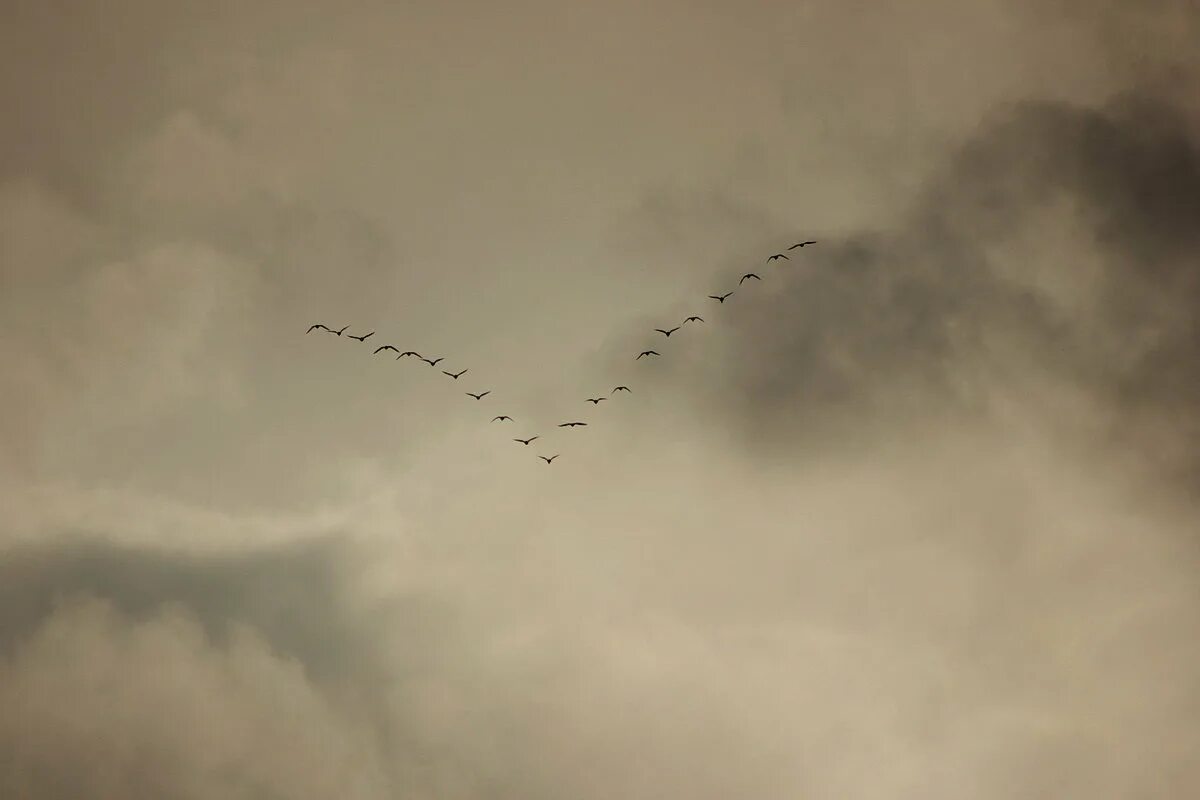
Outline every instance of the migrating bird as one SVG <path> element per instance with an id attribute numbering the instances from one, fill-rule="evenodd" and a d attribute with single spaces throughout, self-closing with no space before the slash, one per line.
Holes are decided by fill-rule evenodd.
<path id="1" fill-rule="evenodd" d="M 708 298 L 716 300 L 720 303 L 724 304 L 723 303 L 727 298 L 734 293 L 731 291 L 721 296 L 709 295 Z"/>
<path id="2" fill-rule="evenodd" d="M 463 370 L 457 373 L 453 373 L 446 371 L 442 373 L 456 380 L 463 374 L 468 371 L 465 367 Z"/>
<path id="3" fill-rule="evenodd" d="M 497 421 L 512 421 L 512 417 L 505 415 L 500 415 L 493 418 L 492 422 Z"/>
<path id="4" fill-rule="evenodd" d="M 383 351 L 388 350 L 399 353 L 398 349 L 393 346 L 389 344 L 390 345 L 384 345 L 377 348 L 376 349 L 373 354 L 377 354 Z"/>
<path id="5" fill-rule="evenodd" d="M 553 456 L 548 457 L 544 456 L 537 456 L 549 464 L 560 455 L 556 454 Z"/>
<path id="6" fill-rule="evenodd" d="M 597 398 L 588 398 L 587 401 L 593 403 L 594 405 L 598 405 L 598 403 L 607 398 L 603 397 Z"/>
<path id="7" fill-rule="evenodd" d="M 466 394 L 472 397 L 477 400 L 481 400 L 486 395 L 490 394 L 490 390 L 478 394 L 467 392 Z"/>
<path id="8" fill-rule="evenodd" d="M 766 260 L 769 262 L 774 260 L 781 259 L 790 260 L 790 258 L 784 254 L 778 253 L 771 256 Z"/>
<path id="9" fill-rule="evenodd" d="M 409 356 L 415 356 L 422 360 L 424 360 L 420 355 L 420 354 L 413 351 L 406 351 L 399 354 L 396 360 L 400 360 L 398 359 Z"/>
<path id="10" fill-rule="evenodd" d="M 322 324 L 313 324 L 306 332 L 306 334 L 311 332 L 316 329 L 320 329 L 324 330 L 328 332 L 333 332 L 328 327 Z"/>
<path id="11" fill-rule="evenodd" d="M 533 441 L 540 437 L 534 436 L 527 439 L 514 438 L 513 441 L 522 443 L 522 444 L 527 446 Z"/>
<path id="12" fill-rule="evenodd" d="M 619 391 L 632 392 L 628 387 L 621 385 L 623 386 L 618 386 L 613 389 L 614 394 Z"/>
<path id="13" fill-rule="evenodd" d="M 655 329 L 656 333 L 657 332 L 663 333 L 667 338 L 674 332 L 680 329 L 680 326 L 677 326 L 669 330 L 659 329 Z"/>
<path id="14" fill-rule="evenodd" d="M 584 422 L 574 421 L 576 422 L 571 422 L 559 424 L 558 427 L 568 427 L 585 426 L 588 424 Z"/>
<path id="15" fill-rule="evenodd" d="M 754 273 L 747 273 L 743 275 L 739 281 L 739 285 L 747 279 L 752 278 L 761 281 L 761 277 Z"/>
<path id="16" fill-rule="evenodd" d="M 661 355 L 657 352 L 652 350 L 648 350 L 640 353 L 634 360 L 638 360 L 644 356 L 649 356 L 651 355 L 656 356 Z"/>
<path id="17" fill-rule="evenodd" d="M 444 360 L 444 357 L 440 357 L 436 359 L 431 360 L 426 358 L 421 357 L 420 360 L 423 361 L 431 366 L 435 366 L 442 360 Z"/>
<path id="18" fill-rule="evenodd" d="M 698 316 L 691 316 L 686 318 L 684 322 L 685 324 L 691 322 L 705 322 L 702 318 Z"/>
<path id="19" fill-rule="evenodd" d="M 349 335 L 349 338 L 355 339 L 361 342 L 370 337 L 374 335 L 375 331 L 373 331 L 363 336 Z"/>
<path id="20" fill-rule="evenodd" d="M 806 241 L 797 243 L 789 247 L 788 250 L 805 247 L 805 246 L 817 243 L 814 239 L 809 241 Z"/>

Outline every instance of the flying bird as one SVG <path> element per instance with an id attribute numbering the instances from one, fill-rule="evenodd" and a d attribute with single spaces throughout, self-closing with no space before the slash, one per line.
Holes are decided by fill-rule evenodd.
<path id="1" fill-rule="evenodd" d="M 790 260 L 790 258 L 784 254 L 778 253 L 771 256 L 766 260 L 769 262 L 774 260 L 781 259 Z"/>
<path id="2" fill-rule="evenodd" d="M 708 297 L 717 301 L 722 304 L 727 298 L 734 293 L 731 291 L 721 296 L 709 295 Z"/>
<path id="3" fill-rule="evenodd" d="M 478 394 L 467 392 L 466 394 L 472 397 L 477 400 L 481 400 L 486 395 L 490 394 L 490 390 Z"/>
<path id="4" fill-rule="evenodd" d="M 656 333 L 657 332 L 663 333 L 667 338 L 674 332 L 680 329 L 680 326 L 677 326 L 669 330 L 659 329 L 655 329 Z"/>
<path id="5" fill-rule="evenodd" d="M 621 385 L 623 386 L 618 386 L 613 389 L 614 394 L 619 391 L 632 392 L 628 387 Z"/>
<path id="6" fill-rule="evenodd" d="M 377 354 L 383 351 L 388 350 L 399 353 L 398 349 L 393 346 L 389 344 L 390 345 L 384 345 L 377 348 L 376 349 L 373 354 Z"/>
<path id="7" fill-rule="evenodd" d="M 544 456 L 537 456 L 549 464 L 560 455 L 556 454 L 553 456 L 548 457 Z"/>
<path id="8" fill-rule="evenodd" d="M 424 360 L 420 355 L 420 354 L 413 351 L 405 351 L 405 352 L 398 354 L 396 361 L 403 357 L 412 356 L 418 357 L 420 360 Z"/>
<path id="9" fill-rule="evenodd" d="M 588 424 L 584 422 L 574 421 L 576 422 L 571 422 L 559 424 L 558 427 L 568 427 L 585 426 Z"/>
<path id="10" fill-rule="evenodd" d="M 814 239 L 809 241 L 806 241 L 797 243 L 789 247 L 788 250 L 805 247 L 805 246 L 817 243 Z"/>
<path id="11" fill-rule="evenodd" d="M 533 441 L 540 437 L 534 436 L 527 439 L 514 438 L 513 441 L 522 443 L 522 444 L 527 446 Z"/>
<path id="12" fill-rule="evenodd" d="M 362 336 L 349 335 L 349 338 L 355 339 L 361 342 L 365 341 L 368 338 L 374 335 L 374 331 Z"/>
<path id="13" fill-rule="evenodd" d="M 342 329 L 335 331 L 327 329 L 328 330 L 335 335 L 340 337 L 350 326 L 346 324 Z"/>
<path id="14" fill-rule="evenodd" d="M 328 327 L 322 324 L 313 324 L 306 332 L 306 334 L 311 332 L 316 329 L 320 329 L 324 330 L 328 332 L 333 332 Z"/>
<path id="15" fill-rule="evenodd" d="M 588 398 L 587 401 L 592 403 L 595 405 L 599 405 L 597 404 L 607 398 L 602 397 L 597 398 Z"/>
<path id="16" fill-rule="evenodd" d="M 464 369 L 457 373 L 453 373 L 446 371 L 442 373 L 456 380 L 468 371 L 465 367 Z"/>
<path id="17" fill-rule="evenodd" d="M 705 322 L 702 318 L 698 316 L 691 316 L 686 318 L 684 322 L 685 324 L 691 322 Z"/>
<path id="18" fill-rule="evenodd" d="M 661 355 L 657 352 L 652 350 L 648 350 L 640 353 L 634 360 L 638 360 L 644 356 L 649 356 L 651 355 L 656 356 Z"/>
<path id="19" fill-rule="evenodd" d="M 505 415 L 500 415 L 493 418 L 492 422 L 497 421 L 512 421 L 512 417 Z"/>
<path id="20" fill-rule="evenodd" d="M 423 361 L 431 366 L 435 366 L 442 360 L 444 360 L 444 357 L 441 357 L 431 360 L 423 357 L 419 360 Z"/>
<path id="21" fill-rule="evenodd" d="M 743 275 L 739 281 L 739 285 L 747 279 L 752 278 L 761 281 L 761 277 L 754 273 L 747 273 Z"/>

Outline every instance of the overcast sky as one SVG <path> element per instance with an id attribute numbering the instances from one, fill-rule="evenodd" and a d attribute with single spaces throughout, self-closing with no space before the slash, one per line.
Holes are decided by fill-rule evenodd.
<path id="1" fill-rule="evenodd" d="M 0 733 L 0 796 L 44 800 L 91 797 L 416 799 L 835 798 L 840 800 L 1185 797 L 1200 793 L 1200 181 L 1200 12 L 1191 1 L 657 2 L 16 2 L 0 32 Z M 436 368 L 371 352 L 386 343 L 444 359 Z M 362 343 L 305 329 L 315 322 L 373 337 Z M 765 257 L 805 238 L 819 242 L 768 264 Z M 652 330 L 703 316 L 667 340 Z"/>

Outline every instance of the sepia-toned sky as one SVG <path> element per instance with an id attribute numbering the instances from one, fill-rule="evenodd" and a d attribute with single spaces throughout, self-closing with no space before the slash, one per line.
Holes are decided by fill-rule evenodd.
<path id="1" fill-rule="evenodd" d="M 1200 161 L 1200 9 L 1191 1 L 657 2 L 16 2 L 0 27 L 0 797 L 11 798 L 308 798 L 385 799 L 836 798 L 840 800 L 1189 797 L 1200 786 Z M 435 368 L 370 352 L 385 343 L 446 359 Z M 305 330 L 315 322 L 375 335 L 364 343 Z M 766 256 L 808 237 L 820 242 L 768 265 Z M 584 401 L 621 383 L 634 390 L 593 407 Z M 668 340 L 652 331 L 704 316 Z"/>

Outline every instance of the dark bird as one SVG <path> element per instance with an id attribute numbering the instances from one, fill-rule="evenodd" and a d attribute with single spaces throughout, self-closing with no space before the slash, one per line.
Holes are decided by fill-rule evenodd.
<path id="1" fill-rule="evenodd" d="M 657 352 L 652 350 L 648 350 L 640 353 L 634 360 L 638 360 L 642 357 L 651 355 L 656 356 L 661 355 Z"/>
<path id="2" fill-rule="evenodd" d="M 505 415 L 501 415 L 494 417 L 492 421 L 512 421 L 512 417 Z"/>
<path id="3" fill-rule="evenodd" d="M 534 436 L 526 439 L 515 438 L 513 441 L 521 443 L 527 446 L 533 441 L 540 437 Z"/>
<path id="4" fill-rule="evenodd" d="M 368 338 L 374 335 L 374 331 L 362 336 L 349 335 L 349 338 L 355 339 L 361 342 L 365 341 Z"/>
<path id="5" fill-rule="evenodd" d="M 588 398 L 587 401 L 592 403 L 595 405 L 599 405 L 597 404 L 607 398 L 601 397 L 599 398 Z"/>
<path id="6" fill-rule="evenodd" d="M 733 294 L 732 290 L 731 292 L 718 296 L 713 295 L 707 296 L 710 298 L 716 300 L 722 304 L 727 298 Z"/>
<path id="7" fill-rule="evenodd" d="M 685 324 L 691 322 L 704 322 L 704 320 L 698 316 L 691 316 L 686 318 L 684 322 Z"/>
<path id="8" fill-rule="evenodd" d="M 478 394 L 467 392 L 466 394 L 472 397 L 477 400 L 481 400 L 486 395 L 490 394 L 490 390 Z"/>
<path id="9" fill-rule="evenodd" d="M 754 273 L 747 273 L 743 275 L 739 281 L 739 285 L 747 279 L 752 278 L 757 280 L 761 280 L 760 276 Z"/>
<path id="10" fill-rule="evenodd" d="M 560 455 L 556 454 L 553 456 L 548 457 L 544 456 L 537 456 L 549 464 Z"/>
<path id="11" fill-rule="evenodd" d="M 457 373 L 453 373 L 446 371 L 442 373 L 456 380 L 463 374 L 468 371 L 465 367 L 463 370 Z"/>
<path id="12" fill-rule="evenodd" d="M 388 350 L 399 353 L 398 349 L 391 345 L 384 345 L 379 347 L 375 350 L 373 354 L 377 354 L 383 351 Z"/>
<path id="13" fill-rule="evenodd" d="M 809 241 L 806 241 L 797 243 L 789 247 L 788 250 L 805 247 L 805 246 L 817 243 L 814 239 Z"/>
<path id="14" fill-rule="evenodd" d="M 419 359 L 424 360 L 420 355 L 420 354 L 413 351 L 406 351 L 399 354 L 396 360 L 398 360 L 403 357 L 412 356 L 418 357 Z"/>
<path id="15" fill-rule="evenodd" d="M 442 360 L 444 360 L 444 357 L 440 357 L 436 359 L 431 360 L 426 358 L 421 357 L 420 360 L 423 361 L 431 366 L 435 366 Z"/>
<path id="16" fill-rule="evenodd" d="M 341 330 L 335 331 L 330 330 L 331 333 L 340 337 L 350 326 L 346 325 Z"/>
<path id="17" fill-rule="evenodd" d="M 586 426 L 588 423 L 582 422 L 575 421 L 577 422 L 571 422 L 559 424 L 558 427 L 567 427 Z"/>
<path id="18" fill-rule="evenodd" d="M 680 326 L 677 326 L 669 330 L 659 329 L 655 329 L 656 333 L 657 332 L 663 333 L 668 338 L 675 331 L 679 330 Z"/>
<path id="19" fill-rule="evenodd" d="M 316 329 L 321 329 L 329 332 L 333 332 L 328 327 L 322 324 L 313 324 L 306 332 L 306 334 L 311 332 Z"/>
<path id="20" fill-rule="evenodd" d="M 781 259 L 790 260 L 790 258 L 784 254 L 778 253 L 771 256 L 766 260 L 769 262 L 774 260 Z"/>
<path id="21" fill-rule="evenodd" d="M 619 391 L 632 392 L 629 388 L 625 386 L 618 386 L 613 389 L 614 394 Z"/>

